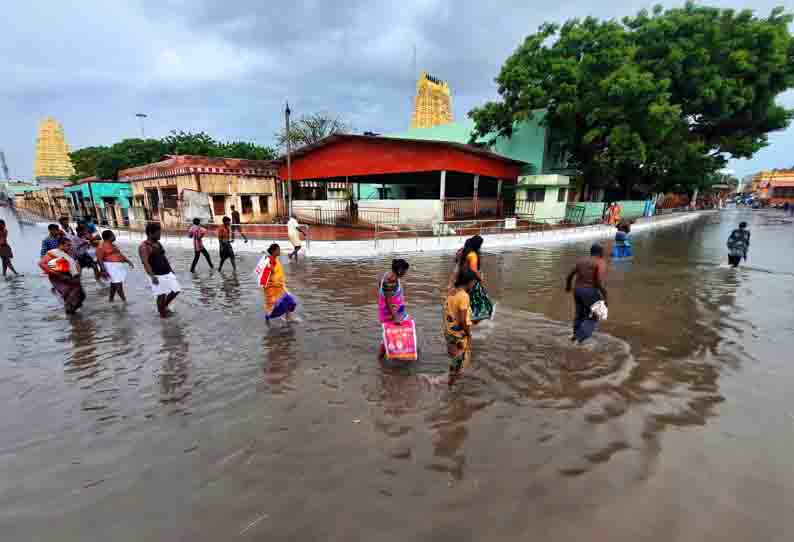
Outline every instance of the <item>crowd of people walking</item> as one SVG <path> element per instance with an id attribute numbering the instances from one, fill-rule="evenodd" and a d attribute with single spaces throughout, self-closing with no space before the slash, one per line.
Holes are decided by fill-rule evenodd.
<path id="1" fill-rule="evenodd" d="M 81 281 L 82 269 L 90 269 L 98 282 L 110 281 L 108 302 L 114 302 L 116 296 L 126 303 L 125 284 L 128 272 L 136 266 L 119 248 L 113 231 L 105 230 L 100 234 L 93 221 L 78 222 L 74 228 L 66 217 L 47 227 L 48 234 L 42 241 L 38 265 L 50 281 L 53 293 L 61 299 L 66 313 L 72 316 L 87 299 Z M 442 309 L 444 323 L 442 332 L 449 358 L 448 382 L 451 387 L 469 365 L 473 330 L 481 322 L 493 319 L 496 305 L 489 296 L 482 268 L 483 237 L 476 235 L 466 240 L 456 255 L 455 264 L 449 279 Z M 575 306 L 572 341 L 581 343 L 591 338 L 598 322 L 608 317 L 607 268 L 604 248 L 599 242 L 591 246 L 589 256 L 580 259 L 567 275 L 564 288 L 573 295 Z M 170 307 L 182 290 L 161 241 L 162 230 L 159 223 L 149 223 L 145 228 L 146 238 L 138 247 L 138 256 L 148 280 L 158 313 L 164 319 L 171 314 Z M 396 259 L 379 280 L 377 287 L 378 317 L 384 329 L 384 342 L 379 345 L 378 358 L 386 361 L 390 355 L 385 328 L 409 324 L 414 337 L 410 348 L 415 346 L 415 326 L 408 313 L 403 281 L 411 266 L 405 259 Z M 296 310 L 298 302 L 286 287 L 287 275 L 280 260 L 281 246 L 274 242 L 253 270 L 263 292 L 265 319 L 268 324 L 282 317 L 289 321 Z M 237 268 L 233 244 L 236 233 L 243 233 L 234 227 L 232 218 L 224 216 L 216 234 L 219 244 L 219 271 L 228 260 L 235 273 Z M 750 233 L 743 221 L 728 239 L 729 265 L 736 267 L 749 251 Z M 187 235 L 192 239 L 194 255 L 190 270 L 193 274 L 202 256 L 213 270 L 212 259 L 203 242 L 209 231 L 196 218 Z M 618 220 L 612 258 L 631 257 L 630 222 Z M 18 275 L 12 263 L 13 255 L 5 222 L 0 219 L 0 253 L 4 277 L 8 270 Z M 288 259 L 298 259 L 305 231 L 293 217 L 288 224 L 289 239 L 293 249 Z M 609 218 L 619 218 L 619 212 Z"/>

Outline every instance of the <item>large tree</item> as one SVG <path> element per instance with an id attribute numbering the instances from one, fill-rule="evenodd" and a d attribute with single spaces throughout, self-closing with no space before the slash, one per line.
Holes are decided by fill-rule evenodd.
<path id="1" fill-rule="evenodd" d="M 333 115 L 326 112 L 318 112 L 307 115 L 304 115 L 292 121 L 290 125 L 290 140 L 291 148 L 294 149 L 311 144 L 331 135 L 349 133 L 351 129 L 348 123 L 338 116 Z M 276 141 L 278 148 L 282 151 L 286 149 L 287 136 L 286 135 L 286 129 L 283 129 L 276 134 Z"/>
<path id="2" fill-rule="evenodd" d="M 259 146 L 253 143 L 237 141 L 229 142 L 220 142 L 203 132 L 195 133 L 174 131 L 163 139 L 125 139 L 109 147 L 89 147 L 71 152 L 70 156 L 77 172 L 73 179 L 96 176 L 102 179 L 116 179 L 120 169 L 143 165 L 161 160 L 165 155 L 180 154 L 262 160 L 271 160 L 277 156 L 272 148 Z"/>
<path id="3" fill-rule="evenodd" d="M 767 143 L 767 133 L 787 127 L 793 115 L 774 101 L 779 94 L 794 86 L 794 41 L 788 28 L 793 18 L 778 7 L 767 18 L 758 18 L 750 11 L 722 10 L 688 3 L 682 8 L 666 10 L 660 7 L 619 21 L 590 18 L 570 20 L 561 26 L 545 23 L 508 58 L 496 80 L 501 98 L 469 112 L 476 124 L 475 138 L 511 135 L 514 124 L 532 116 L 534 110 L 545 109 L 544 121 L 569 155 L 571 165 L 579 170 L 588 184 L 619 187 L 628 192 L 635 183 L 662 189 L 676 187 L 693 190 L 732 157 L 748 158 Z"/>

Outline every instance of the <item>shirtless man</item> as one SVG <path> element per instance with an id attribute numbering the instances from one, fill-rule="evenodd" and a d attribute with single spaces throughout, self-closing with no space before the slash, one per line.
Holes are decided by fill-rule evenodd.
<path id="1" fill-rule="evenodd" d="M 604 283 L 606 279 L 607 267 L 602 246 L 597 243 L 591 246 L 589 257 L 581 258 L 569 274 L 566 281 L 566 292 L 572 292 L 573 278 L 576 278 L 576 286 L 573 291 L 576 308 L 572 340 L 581 343 L 590 338 L 598 321 L 590 316 L 590 307 L 600 299 L 608 306 L 608 297 Z"/>

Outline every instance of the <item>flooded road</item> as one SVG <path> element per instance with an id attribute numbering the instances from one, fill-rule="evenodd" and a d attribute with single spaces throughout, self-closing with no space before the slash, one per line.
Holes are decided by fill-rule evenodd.
<path id="1" fill-rule="evenodd" d="M 576 540 L 791 540 L 794 535 L 794 398 L 788 389 L 794 382 L 794 221 L 776 212 L 724 211 L 685 225 L 636 235 L 634 260 L 609 265 L 610 317 L 588 347 L 569 343 L 572 302 L 562 289 L 565 274 L 590 243 L 496 252 L 485 252 L 483 265 L 488 289 L 499 304 L 496 318 L 475 331 L 474 367 L 453 390 L 429 385 L 420 375 L 445 373 L 447 361 L 441 333 L 440 301 L 453 260 L 450 254 L 407 255 L 412 267 L 405 281 L 408 308 L 420 334 L 421 360 L 409 371 L 384 370 L 375 360 L 379 337 L 374 288 L 391 260 L 308 260 L 285 265 L 289 289 L 300 298 L 300 323 L 268 329 L 262 317 L 261 295 L 250 273 L 258 257 L 244 253 L 238 260 L 239 274 L 211 272 L 202 261 L 195 277 L 188 273 L 192 252 L 166 248 L 183 288 L 169 320 L 158 318 L 133 246 L 120 244 L 137 265 L 127 284 L 128 305 L 106 303 L 107 291 L 84 272 L 88 301 L 78 315 L 69 319 L 34 266 L 44 228 L 19 225 L 1 208 L 9 226 L 16 267 L 27 276 L 0 282 L 0 532 L 4 541 L 275 540 Z M 736 271 L 727 267 L 725 239 L 740 220 L 748 220 L 752 234 L 750 260 Z"/>

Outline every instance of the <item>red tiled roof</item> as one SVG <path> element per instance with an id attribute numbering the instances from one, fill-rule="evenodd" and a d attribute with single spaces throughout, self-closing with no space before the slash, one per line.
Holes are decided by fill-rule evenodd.
<path id="1" fill-rule="evenodd" d="M 276 161 L 260 160 L 251 160 L 231 158 L 198 156 L 194 155 L 168 155 L 164 160 L 146 165 L 120 170 L 118 174 L 119 180 L 125 181 L 132 181 L 193 173 L 208 173 L 275 176 L 277 172 L 277 165 Z"/>

